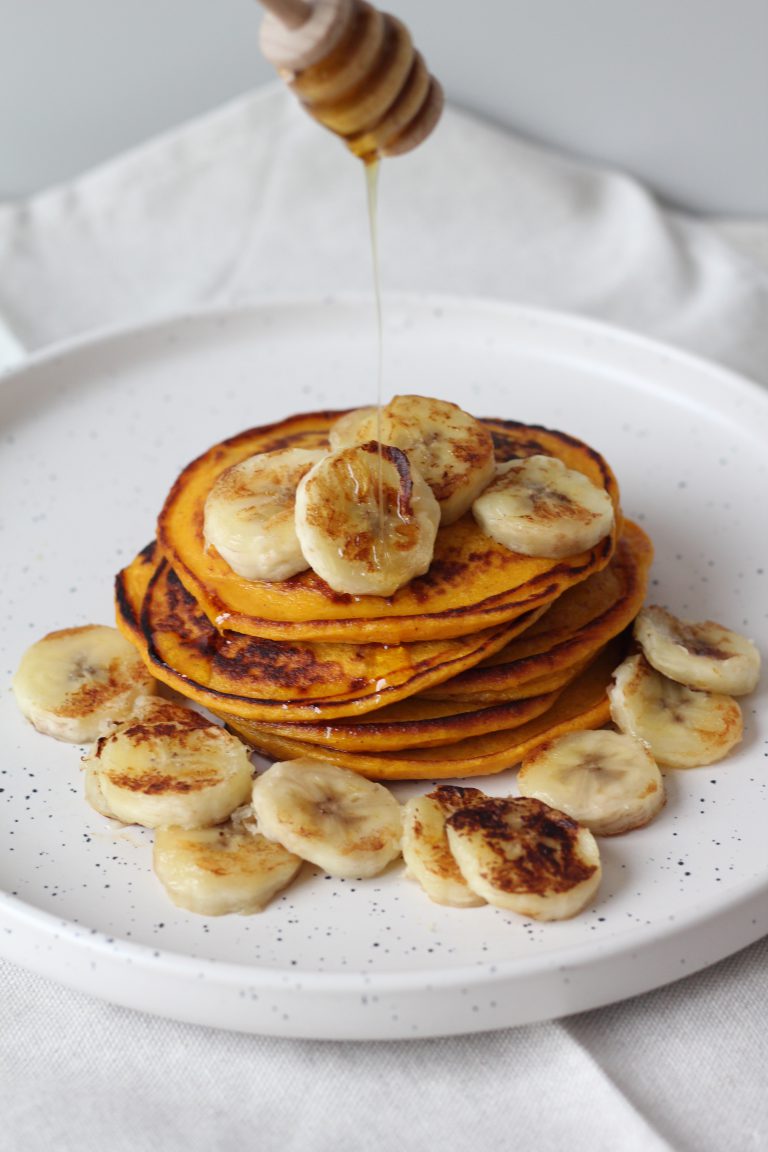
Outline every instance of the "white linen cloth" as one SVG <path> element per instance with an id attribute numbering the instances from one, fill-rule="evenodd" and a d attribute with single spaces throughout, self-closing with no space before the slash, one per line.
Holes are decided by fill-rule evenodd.
<path id="1" fill-rule="evenodd" d="M 191 1152 L 255 1147 L 286 1152 L 446 1148 L 647 1152 L 735 1152 L 768 1149 L 768 939 L 703 973 L 625 1003 L 556 1022 L 471 1037 L 375 1044 L 296 1041 L 244 1036 L 156 1019 L 91 999 L 0 961 L 0 1152 L 76 1149 L 80 1152 L 132 1152 L 154 1146 Z M 230 305 L 265 295 L 371 289 L 361 172 L 336 140 L 319 130 L 281 89 L 251 94 L 64 187 L 0 208 L 0 321 L 28 350 L 105 324 L 133 322 L 203 303 Z M 768 383 L 768 274 L 703 223 L 663 209 L 628 177 L 571 163 L 450 109 L 437 133 L 423 148 L 382 168 L 381 242 L 383 291 L 424 290 L 496 297 L 593 315 L 676 343 Z"/>
<path id="2" fill-rule="evenodd" d="M 0 313 L 22 344 L 31 349 L 101 325 L 134 321 L 200 304 L 232 305 L 258 296 L 371 290 L 362 168 L 343 152 L 342 145 L 307 117 L 288 93 L 269 88 L 141 148 L 70 185 L 47 192 L 22 205 L 0 206 Z M 768 276 L 727 247 L 707 226 L 679 214 L 663 213 L 643 188 L 629 178 L 576 165 L 452 110 L 432 138 L 418 151 L 381 166 L 380 250 L 384 291 L 407 289 L 495 297 L 590 315 L 682 345 L 768 383 Z"/>

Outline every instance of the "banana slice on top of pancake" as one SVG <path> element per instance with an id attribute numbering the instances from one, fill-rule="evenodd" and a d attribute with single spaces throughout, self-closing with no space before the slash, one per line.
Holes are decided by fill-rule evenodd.
<path id="1" fill-rule="evenodd" d="M 643 609 L 635 620 L 634 633 L 648 661 L 658 672 L 691 688 L 737 696 L 747 694 L 755 688 L 759 679 L 761 660 L 759 651 L 751 640 L 713 621 L 696 622 L 677 618 L 660 606 L 653 605 Z"/>
<path id="2" fill-rule="evenodd" d="M 310 566 L 334 591 L 354 595 L 392 595 L 397 589 L 427 571 L 431 561 L 440 517 L 440 508 L 429 486 L 401 449 L 372 441 L 325 456 L 302 479 L 297 490 L 295 516 L 297 539 Z"/>
<path id="3" fill-rule="evenodd" d="M 499 465 L 495 478 L 472 505 L 474 518 L 485 533 L 512 551 L 526 555 L 557 559 L 577 554 L 592 547 L 610 532 L 614 521 L 614 509 L 608 492 L 598 487 L 583 473 L 567 467 L 561 460 L 545 455 L 534 455 Z"/>
<path id="4" fill-rule="evenodd" d="M 308 567 L 296 533 L 294 510 L 297 485 L 306 474 L 324 455 L 323 451 L 298 448 L 288 448 L 257 454 L 225 470 L 216 480 L 205 502 L 204 515 L 204 535 L 207 546 L 213 546 L 233 571 L 246 579 L 270 581 L 285 580 Z"/>
<path id="5" fill-rule="evenodd" d="M 495 468 L 493 439 L 489 430 L 472 416 L 453 403 L 416 395 L 395 396 L 382 410 L 372 407 L 358 409 L 344 415 L 332 426 L 329 437 L 333 452 L 374 439 L 401 449 L 431 488 L 439 504 L 442 524 L 451 524 L 470 509 L 473 501 L 493 478 Z"/>

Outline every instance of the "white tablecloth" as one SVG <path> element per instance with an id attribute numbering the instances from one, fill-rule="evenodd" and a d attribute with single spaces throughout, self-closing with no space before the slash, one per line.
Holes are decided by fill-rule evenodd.
<path id="1" fill-rule="evenodd" d="M 190 1151 L 252 1146 L 289 1152 L 471 1147 L 643 1152 L 672 1148 L 697 1152 L 768 1149 L 768 939 L 702 973 L 626 1003 L 560 1021 L 475 1037 L 381 1044 L 306 1042 L 235 1035 L 148 1017 L 88 998 L 0 961 L 0 1150 L 116 1152 L 152 1147 Z M 136 321 L 202 303 L 235 304 L 260 296 L 371 289 L 361 169 L 277 88 L 251 95 L 65 186 L 18 205 L 0 206 L 0 363 L 19 345 L 29 349 L 106 324 Z M 766 228 L 734 229 L 738 248 L 706 224 L 660 208 L 642 187 L 625 176 L 578 166 L 449 109 L 437 134 L 419 151 L 382 168 L 381 240 L 383 292 L 405 289 L 500 297 L 599 317 L 689 348 L 768 384 L 768 275 L 748 245 L 765 243 Z"/>

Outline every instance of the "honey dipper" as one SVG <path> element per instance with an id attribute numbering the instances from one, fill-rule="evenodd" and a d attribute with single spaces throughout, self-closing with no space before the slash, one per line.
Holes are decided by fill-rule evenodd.
<path id="1" fill-rule="evenodd" d="M 422 142 L 435 127 L 444 105 L 441 85 L 429 73 L 421 54 L 415 50 L 408 29 L 393 15 L 382 13 L 364 0 L 260 0 L 267 10 L 261 27 L 260 42 L 263 53 L 314 118 L 342 138 L 353 153 L 367 162 L 408 152 Z"/>

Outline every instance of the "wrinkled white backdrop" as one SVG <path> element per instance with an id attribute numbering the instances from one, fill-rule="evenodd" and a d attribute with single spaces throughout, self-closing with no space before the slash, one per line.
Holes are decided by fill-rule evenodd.
<path id="1" fill-rule="evenodd" d="M 768 4 L 763 0 L 577 0 L 480 0 L 388 0 L 382 5 L 403 19 L 453 102 L 531 138 L 632 173 L 679 206 L 705 212 L 768 214 L 768 141 L 763 127 L 768 90 L 765 53 L 768 42 Z M 0 0 L 0 199 L 25 194 L 57 182 L 272 78 L 273 72 L 258 53 L 257 32 L 261 12 L 256 0 L 156 0 Z"/>

